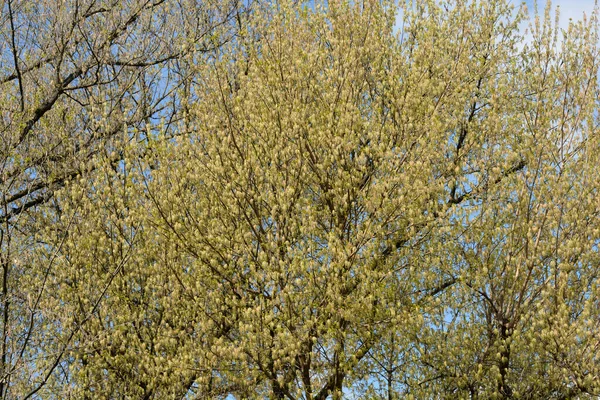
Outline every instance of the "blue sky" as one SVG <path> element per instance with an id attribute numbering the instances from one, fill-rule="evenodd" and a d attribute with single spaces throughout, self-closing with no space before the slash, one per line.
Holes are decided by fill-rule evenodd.
<path id="1" fill-rule="evenodd" d="M 570 20 L 576 21 L 583 19 L 584 13 L 589 19 L 595 7 L 595 0 L 551 0 L 552 10 L 551 16 L 554 20 L 555 11 L 558 7 L 559 13 L 559 27 L 563 29 L 567 29 Z M 531 16 L 533 16 L 534 10 L 534 0 L 510 0 L 513 4 L 517 5 L 525 3 Z M 538 0 L 538 14 L 543 15 L 547 2 L 546 0 Z M 521 24 L 521 30 L 525 32 L 532 21 L 526 21 Z M 528 32 L 525 36 L 525 42 L 530 42 L 532 38 L 531 32 Z"/>
<path id="2" fill-rule="evenodd" d="M 560 14 L 559 24 L 561 28 L 567 28 L 569 19 L 578 20 L 582 19 L 584 12 L 589 18 L 595 6 L 595 0 L 552 0 L 552 8 L 555 9 L 559 6 Z M 525 2 L 531 14 L 534 10 L 534 0 L 510 0 L 514 5 L 519 5 Z M 538 6 L 540 14 L 542 15 L 546 4 L 546 0 L 538 0 Z M 397 15 L 397 25 L 394 29 L 400 29 L 401 21 L 401 16 Z M 525 29 L 527 25 L 523 25 L 523 29 Z"/>
<path id="3" fill-rule="evenodd" d="M 589 18 L 594 8 L 595 2 L 594 0 L 553 0 L 552 3 L 553 8 L 560 6 L 560 23 L 561 27 L 566 27 L 569 19 L 578 20 L 582 18 L 584 11 Z M 538 6 L 542 12 L 547 2 L 544 0 L 538 0 Z M 533 0 L 527 0 L 526 3 L 531 12 L 533 10 Z M 512 0 L 514 4 L 518 4 L 522 2 L 516 0 Z"/>

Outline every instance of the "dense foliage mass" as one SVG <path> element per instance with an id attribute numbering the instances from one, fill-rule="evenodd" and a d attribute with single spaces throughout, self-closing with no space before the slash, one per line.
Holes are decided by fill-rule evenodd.
<path id="1" fill-rule="evenodd" d="M 0 51 L 0 399 L 167 399 L 260 398 L 322 400 L 328 398 L 402 399 L 585 399 L 600 395 L 600 134 L 598 106 L 599 26 L 597 12 L 561 31 L 549 5 L 543 15 L 529 15 L 506 0 L 325 1 L 69 0 L 8 0 L 3 3 Z"/>

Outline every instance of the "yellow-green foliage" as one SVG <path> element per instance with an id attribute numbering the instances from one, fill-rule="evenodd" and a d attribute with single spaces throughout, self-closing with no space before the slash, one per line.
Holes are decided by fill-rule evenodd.
<path id="1" fill-rule="evenodd" d="M 44 396 L 104 399 L 264 398 L 287 399 L 363 398 L 536 399 L 590 398 L 600 393 L 600 310 L 598 302 L 600 223 L 600 138 L 598 128 L 598 23 L 596 14 L 560 33 L 549 13 L 531 20 L 532 39 L 525 41 L 518 29 L 527 15 L 504 0 L 305 2 L 255 2 L 246 14 L 236 14 L 236 32 L 211 50 L 185 45 L 181 71 L 188 78 L 173 101 L 174 119 L 134 130 L 126 125 L 86 162 L 90 165 L 53 195 L 59 211 L 49 214 L 35 237 L 46 246 L 30 244 L 33 260 L 51 260 L 51 274 L 33 266 L 23 278 L 23 292 L 43 283 L 48 293 L 37 306 L 41 322 L 56 339 L 34 343 L 40 354 L 64 351 L 60 371 L 42 359 L 25 364 L 32 370 L 51 371 Z M 27 393 L 27 375 L 15 372 L 13 396 Z"/>

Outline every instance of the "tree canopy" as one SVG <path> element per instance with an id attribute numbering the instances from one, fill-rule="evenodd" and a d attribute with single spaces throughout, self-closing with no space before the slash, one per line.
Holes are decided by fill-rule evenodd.
<path id="1" fill-rule="evenodd" d="M 550 3 L 540 15 L 505 0 L 221 1 L 169 0 L 8 0 L 3 3 L 0 51 L 0 239 L 2 283 L 0 298 L 0 399 L 353 399 L 585 399 L 600 395 L 600 136 L 598 66 L 600 59 L 598 12 L 560 29 Z"/>

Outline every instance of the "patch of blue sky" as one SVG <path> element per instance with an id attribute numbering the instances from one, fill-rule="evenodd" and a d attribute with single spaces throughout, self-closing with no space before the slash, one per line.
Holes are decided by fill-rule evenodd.
<path id="1" fill-rule="evenodd" d="M 576 21 L 582 19 L 584 15 L 589 18 L 594 10 L 596 4 L 596 0 L 554 0 L 550 2 L 553 11 L 551 14 L 554 18 L 554 10 L 559 9 L 559 26 L 564 29 L 567 28 L 570 20 Z M 523 4 L 526 4 L 530 16 L 534 14 L 536 0 L 511 0 L 511 3 L 517 7 Z M 394 29 L 397 33 L 402 31 L 402 24 L 403 14 L 401 8 L 396 18 L 396 22 Z M 537 0 L 538 12 L 543 15 L 547 2 L 543 0 Z M 523 32 L 527 28 L 528 23 L 524 23 L 522 27 Z"/>
<path id="2" fill-rule="evenodd" d="M 584 16 L 589 20 L 595 8 L 596 0 L 553 0 L 549 1 L 543 0 L 511 0 L 511 3 L 517 6 L 525 4 L 530 18 L 522 22 L 520 27 L 521 31 L 525 36 L 525 43 L 531 43 L 533 36 L 531 32 L 531 26 L 533 22 L 533 18 L 536 14 L 536 6 L 538 15 L 543 16 L 546 8 L 549 4 L 551 8 L 550 16 L 553 24 L 558 12 L 558 27 L 566 31 L 568 29 L 569 23 L 583 20 Z M 562 35 L 559 34 L 558 38 L 560 42 Z"/>
<path id="3" fill-rule="evenodd" d="M 596 1 L 594 0 L 554 0 L 550 2 L 553 9 L 558 8 L 560 13 L 559 26 L 564 29 L 568 28 L 568 23 L 570 19 L 574 21 L 582 19 L 584 14 L 589 18 L 594 9 Z M 527 5 L 529 12 L 532 13 L 535 7 L 535 0 L 527 0 L 523 2 Z M 541 14 L 542 13 L 547 2 L 537 0 L 538 8 Z M 513 4 L 517 5 L 523 3 L 515 0 L 512 0 Z"/>

